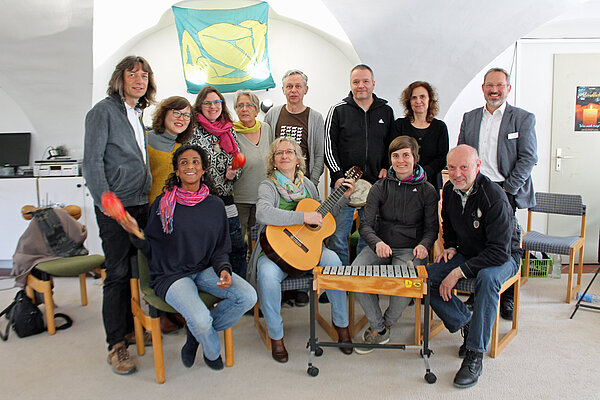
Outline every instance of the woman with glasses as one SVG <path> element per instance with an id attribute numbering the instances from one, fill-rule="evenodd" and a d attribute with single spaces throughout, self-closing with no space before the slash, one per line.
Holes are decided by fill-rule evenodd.
<path id="1" fill-rule="evenodd" d="M 152 175 L 152 184 L 149 196 L 149 204 L 152 204 L 155 198 L 161 194 L 167 178 L 172 171 L 171 164 L 171 160 L 173 152 L 192 137 L 194 128 L 193 110 L 189 101 L 183 97 L 177 96 L 173 96 L 162 101 L 157 107 L 153 116 L 153 130 L 148 133 L 148 152 L 151 175 Z"/>
<path id="2" fill-rule="evenodd" d="M 306 170 L 306 163 L 299 144 L 292 138 L 285 136 L 272 141 L 267 158 L 267 179 L 262 182 L 258 189 L 258 198 L 256 206 L 256 219 L 261 231 L 268 225 L 283 226 L 306 224 L 322 226 L 323 216 L 316 211 L 310 212 L 294 211 L 300 200 L 308 197 L 320 201 L 316 187 L 304 174 Z M 288 362 L 288 354 L 283 341 L 283 323 L 281 315 L 281 283 L 288 275 L 264 254 L 259 241 L 257 241 L 250 260 L 248 272 L 248 281 L 258 289 L 259 299 L 271 342 L 272 358 L 282 363 Z M 334 326 L 338 334 L 338 342 L 351 343 L 348 325 L 348 316 L 345 291 L 326 290 L 332 306 L 332 317 Z M 319 265 L 324 266 L 342 265 L 336 253 L 323 246 Z M 348 188 L 334 208 L 332 214 L 337 214 L 341 206 L 345 206 L 350 195 L 354 190 L 354 180 L 347 179 L 343 184 Z M 353 349 L 340 347 L 344 354 L 351 354 Z"/>
<path id="3" fill-rule="evenodd" d="M 442 186 L 441 170 L 446 166 L 446 158 L 449 148 L 449 140 L 447 127 L 444 122 L 435 118 L 439 109 L 437 94 L 429 83 L 421 81 L 414 81 L 402 93 L 400 101 L 405 110 L 405 118 L 398 118 L 393 125 L 393 137 L 405 135 L 415 138 L 419 146 L 420 164 L 426 173 L 427 179 L 439 193 Z"/>
<path id="4" fill-rule="evenodd" d="M 206 172 L 215 186 L 213 194 L 219 196 L 224 202 L 228 220 L 232 247 L 229 257 L 234 272 L 245 279 L 246 275 L 246 250 L 244 245 L 238 212 L 233 200 L 233 184 L 241 175 L 241 169 L 232 169 L 232 160 L 240 151 L 237 136 L 233 129 L 233 123 L 223 95 L 214 87 L 209 85 L 202 88 L 198 94 L 194 106 L 197 117 L 197 122 L 193 136 L 188 143 L 200 146 L 207 153 L 208 161 Z"/>
<path id="5" fill-rule="evenodd" d="M 266 157 L 269 151 L 269 146 L 273 139 L 271 127 L 266 123 L 256 120 L 259 110 L 259 98 L 249 90 L 238 90 L 234 95 L 234 104 L 239 121 L 235 122 L 233 127 L 238 135 L 240 150 L 244 153 L 246 160 L 241 177 L 234 183 L 234 198 L 238 211 L 242 229 L 242 236 L 245 241 L 256 221 L 255 217 L 259 183 L 266 178 Z M 246 243 L 251 244 L 249 236 Z"/>

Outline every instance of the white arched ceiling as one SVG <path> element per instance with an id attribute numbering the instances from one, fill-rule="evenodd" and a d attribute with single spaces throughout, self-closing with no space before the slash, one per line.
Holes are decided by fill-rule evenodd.
<path id="1" fill-rule="evenodd" d="M 541 0 L 535 1 L 511 0 L 499 1 L 463 0 L 445 0 L 422 2 L 395 0 L 378 0 L 367 2 L 360 0 L 322 0 L 336 17 L 349 38 L 360 59 L 375 70 L 376 93 L 389 101 L 398 116 L 401 110 L 397 102 L 401 92 L 409 83 L 418 80 L 427 80 L 437 88 L 440 98 L 440 115 L 443 116 L 455 98 L 479 71 L 518 39 L 534 29 L 568 10 L 582 4 L 584 0 Z"/>
<path id="2" fill-rule="evenodd" d="M 92 60 L 91 46 L 92 0 L 58 0 L 50 2 L 43 0 L 30 0 L 26 2 L 2 2 L 2 11 L 0 15 L 0 87 L 12 101 L 14 106 L 20 108 L 29 120 L 21 130 L 32 130 L 32 159 L 39 159 L 46 145 L 60 145 L 76 137 L 74 147 L 80 147 L 83 130 L 83 117 L 89 108 L 91 96 Z M 1 122 L 14 117 L 7 110 L 1 113 L 0 132 L 6 126 L 11 126 L 12 121 Z M 17 119 L 23 119 L 21 115 L 16 115 Z"/>

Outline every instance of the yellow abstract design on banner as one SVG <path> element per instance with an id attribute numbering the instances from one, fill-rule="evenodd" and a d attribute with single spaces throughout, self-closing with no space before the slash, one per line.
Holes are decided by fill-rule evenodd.
<path id="1" fill-rule="evenodd" d="M 247 20 L 237 25 L 222 23 L 214 24 L 198 32 L 198 40 L 207 53 L 218 62 L 214 62 L 202 55 L 199 47 L 188 32 L 184 31 L 181 45 L 186 79 L 198 83 L 204 82 L 214 85 L 238 83 L 249 80 L 253 77 L 266 79 L 270 74 L 268 67 L 265 62 L 260 62 L 264 56 L 267 30 L 266 25 L 254 20 Z M 240 77 L 229 77 L 225 76 L 237 70 L 237 66 L 248 74 Z"/>

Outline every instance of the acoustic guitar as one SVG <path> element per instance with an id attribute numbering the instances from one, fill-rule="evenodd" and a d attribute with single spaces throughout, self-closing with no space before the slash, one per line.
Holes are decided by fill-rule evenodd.
<path id="1" fill-rule="evenodd" d="M 301 200 L 294 211 L 310 212 L 317 211 L 323 216 L 322 226 L 302 224 L 298 225 L 280 226 L 268 225 L 260 236 L 260 242 L 262 249 L 270 260 L 277 264 L 281 269 L 289 275 L 295 277 L 313 269 L 321 259 L 323 240 L 335 233 L 336 223 L 331 211 L 347 190 L 347 186 L 341 185 L 321 204 L 316 199 L 306 198 Z M 354 166 L 346 174 L 346 178 L 357 180 L 362 176 L 361 168 Z"/>

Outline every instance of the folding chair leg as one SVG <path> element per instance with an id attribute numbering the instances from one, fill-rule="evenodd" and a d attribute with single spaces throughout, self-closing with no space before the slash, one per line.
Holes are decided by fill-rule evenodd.
<path id="1" fill-rule="evenodd" d="M 232 333 L 232 326 L 224 331 L 225 356 L 226 362 L 226 366 L 231 368 L 234 364 L 233 340 Z"/>
<path id="2" fill-rule="evenodd" d="M 160 318 L 156 317 L 157 318 L 151 318 L 151 324 L 152 342 L 153 348 L 155 369 L 156 379 L 157 383 L 164 383 L 165 377 L 164 361 L 162 339 L 160 327 Z M 137 336 L 137 331 L 136 333 L 136 341 L 138 344 L 138 348 L 140 343 L 144 347 L 143 333 L 140 341 Z"/>
<path id="3" fill-rule="evenodd" d="M 569 261 L 568 283 L 566 301 L 566 303 L 570 303 L 573 296 L 573 289 L 572 285 L 573 285 L 574 263 L 574 253 L 573 249 L 571 249 Z"/>
<path id="4" fill-rule="evenodd" d="M 265 324 L 261 323 L 259 316 L 259 302 L 257 302 L 254 307 L 254 322 L 255 326 L 258 331 L 259 335 L 264 343 L 268 350 L 271 350 L 271 343 L 270 339 L 268 335 L 268 329 Z"/>
<path id="5" fill-rule="evenodd" d="M 86 275 L 85 273 L 79 275 L 80 284 L 81 302 L 82 306 L 87 306 L 88 302 L 86 284 Z"/>

